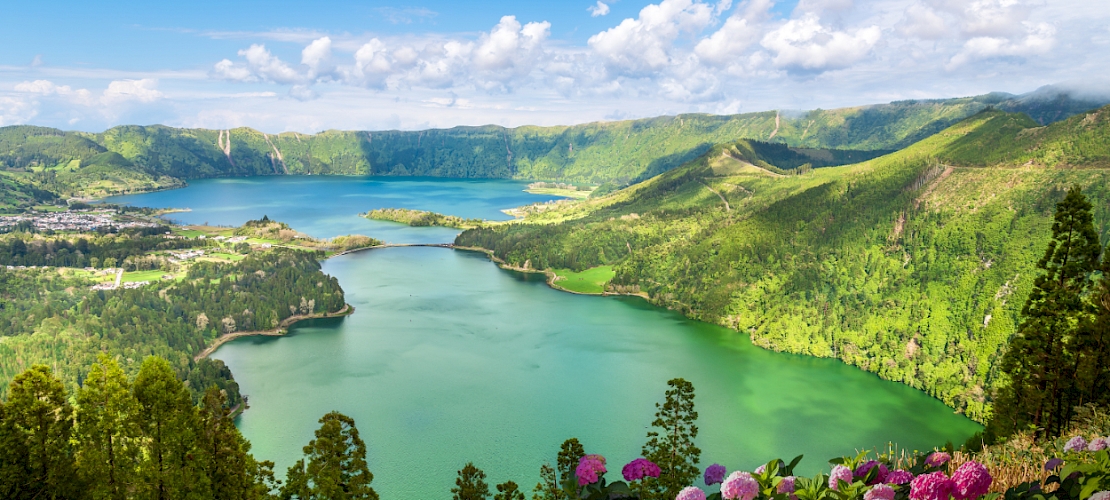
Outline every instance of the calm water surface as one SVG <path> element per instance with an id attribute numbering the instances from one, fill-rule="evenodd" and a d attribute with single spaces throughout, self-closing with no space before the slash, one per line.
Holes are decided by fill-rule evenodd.
<path id="1" fill-rule="evenodd" d="M 229 364 L 252 406 L 237 422 L 259 458 L 275 460 L 280 474 L 299 457 L 323 414 L 335 409 L 355 418 L 366 444 L 375 487 L 384 499 L 447 498 L 457 470 L 470 460 L 487 472 L 490 485 L 512 479 L 530 490 L 544 461 L 553 462 L 561 441 L 578 436 L 588 451 L 609 457 L 611 479 L 619 478 L 619 467 L 639 454 L 649 422 L 670 378 L 683 376 L 696 386 L 703 466 L 715 462 L 748 470 L 772 458 L 806 454 L 801 473 L 814 474 L 827 458 L 894 441 L 920 450 L 952 440 L 960 442 L 980 428 L 930 397 L 901 384 L 887 382 L 836 361 L 773 353 L 752 346 L 745 335 L 690 320 L 635 299 L 579 296 L 551 290 L 537 277 L 500 270 L 480 254 L 432 248 L 393 248 L 351 254 L 324 262 L 324 271 L 338 278 L 356 312 L 351 317 L 302 323 L 286 338 L 246 338 L 226 344 L 213 355 Z M 174 216 L 185 221 L 236 224 L 266 214 L 320 238 L 356 231 L 392 241 L 450 241 L 454 232 L 374 223 L 352 215 L 381 205 L 419 208 L 471 217 L 498 217 L 499 209 L 546 199 L 520 192 L 522 184 L 508 181 L 379 180 L 311 177 L 196 182 L 187 189 L 127 197 L 119 201 L 150 206 L 190 206 L 194 211 Z"/>

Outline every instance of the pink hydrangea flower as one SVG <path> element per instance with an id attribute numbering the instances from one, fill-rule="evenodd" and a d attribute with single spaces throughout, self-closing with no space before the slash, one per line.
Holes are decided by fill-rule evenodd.
<path id="1" fill-rule="evenodd" d="M 727 473 L 726 467 L 718 464 L 713 464 L 706 468 L 704 475 L 704 480 L 706 485 L 721 484 Z"/>
<path id="2" fill-rule="evenodd" d="M 1081 436 L 1075 436 L 1068 441 L 1065 446 L 1065 451 L 1070 452 L 1077 452 L 1082 451 L 1086 449 L 1088 445 L 1087 441 Z"/>
<path id="3" fill-rule="evenodd" d="M 857 478 L 862 478 L 867 476 L 871 469 L 878 467 L 878 472 L 873 480 L 867 483 L 869 485 L 884 483 L 889 472 L 885 465 L 875 460 L 871 460 L 858 466 L 854 472 L 854 476 Z"/>
<path id="4" fill-rule="evenodd" d="M 748 472 L 740 471 L 736 471 L 729 475 L 727 479 L 721 484 L 721 494 L 723 499 L 728 500 L 752 500 L 759 494 L 759 484 Z"/>
<path id="5" fill-rule="evenodd" d="M 939 467 L 944 464 L 948 462 L 951 458 L 949 454 L 945 452 L 934 452 L 928 457 L 926 461 L 926 465 L 933 467 Z"/>
<path id="6" fill-rule="evenodd" d="M 906 484 L 913 480 L 914 476 L 909 471 L 901 470 L 896 470 L 888 473 L 885 482 L 886 484 L 897 485 Z"/>
<path id="7" fill-rule="evenodd" d="M 706 500 L 706 496 L 704 492 L 700 489 L 696 487 L 690 486 L 692 487 L 687 487 L 680 491 L 675 500 Z"/>
<path id="8" fill-rule="evenodd" d="M 850 484 L 853 480 L 852 474 L 852 470 L 845 466 L 841 465 L 835 465 L 830 474 L 828 486 L 835 491 L 838 490 L 839 481 L 843 481 Z"/>
<path id="9" fill-rule="evenodd" d="M 1100 437 L 1092 440 L 1087 447 L 1088 451 L 1095 452 L 1105 450 L 1108 446 L 1108 442 L 1107 438 Z"/>
<path id="10" fill-rule="evenodd" d="M 1110 491 L 1100 491 L 1093 494 L 1088 500 L 1110 500 Z"/>
<path id="11" fill-rule="evenodd" d="M 603 474 L 607 472 L 604 458 L 599 455 L 586 455 L 580 459 L 579 464 L 576 469 L 576 475 L 579 485 L 586 485 L 598 482 L 599 478 L 599 474 Z"/>
<path id="12" fill-rule="evenodd" d="M 625 480 L 630 482 L 642 479 L 645 477 L 659 477 L 661 471 L 657 465 L 645 458 L 637 458 L 622 468 L 622 474 Z"/>
<path id="13" fill-rule="evenodd" d="M 988 493 L 990 487 L 993 479 L 987 468 L 978 462 L 972 461 L 968 461 L 960 466 L 952 476 L 952 480 L 954 487 L 952 494 L 958 500 L 969 500 L 976 499 Z"/>
<path id="14" fill-rule="evenodd" d="M 758 466 L 754 471 L 755 474 L 763 474 L 766 470 L 766 463 L 762 465 Z"/>
<path id="15" fill-rule="evenodd" d="M 877 484 L 865 493 L 864 500 L 894 500 L 895 492 L 891 486 L 884 484 Z"/>
<path id="16" fill-rule="evenodd" d="M 778 484 L 776 492 L 780 494 L 794 494 L 796 487 L 795 488 L 796 476 L 788 476 L 783 478 L 781 482 Z"/>
<path id="17" fill-rule="evenodd" d="M 911 489 L 910 498 L 913 500 L 947 500 L 951 494 L 954 486 L 953 482 L 942 472 L 939 471 L 927 474 L 923 474 L 914 478 L 911 483 Z"/>

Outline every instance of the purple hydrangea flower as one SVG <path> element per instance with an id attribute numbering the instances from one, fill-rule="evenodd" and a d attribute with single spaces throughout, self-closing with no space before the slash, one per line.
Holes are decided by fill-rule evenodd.
<path id="1" fill-rule="evenodd" d="M 1044 468 L 1047 471 L 1053 471 L 1059 468 L 1064 462 L 1064 460 L 1057 458 L 1052 458 L 1045 463 Z"/>
<path id="2" fill-rule="evenodd" d="M 1093 494 L 1088 500 L 1110 500 L 1110 491 L 1100 491 Z"/>
<path id="3" fill-rule="evenodd" d="M 895 492 L 891 486 L 884 484 L 877 484 L 865 493 L 864 500 L 894 500 Z"/>
<path id="4" fill-rule="evenodd" d="M 852 470 L 845 466 L 841 465 L 836 465 L 831 471 L 829 479 L 829 487 L 835 491 L 838 491 L 839 481 L 843 481 L 850 484 L 853 480 L 852 474 Z"/>
<path id="5" fill-rule="evenodd" d="M 896 470 L 888 473 L 885 482 L 886 484 L 897 485 L 905 484 L 911 482 L 914 478 L 913 474 L 908 471 L 902 470 Z"/>
<path id="6" fill-rule="evenodd" d="M 630 482 L 642 479 L 645 477 L 659 477 L 661 471 L 657 465 L 645 458 L 637 458 L 622 468 L 622 474 L 625 480 Z"/>
<path id="7" fill-rule="evenodd" d="M 878 471 L 874 479 L 866 484 L 871 485 L 884 483 L 889 472 L 885 465 L 875 460 L 871 460 L 858 466 L 854 472 L 854 476 L 857 478 L 862 478 L 867 476 L 871 469 L 878 467 Z"/>
<path id="8" fill-rule="evenodd" d="M 759 484 L 748 472 L 736 471 L 729 475 L 727 479 L 721 484 L 721 495 L 724 500 L 752 500 L 758 495 L 759 489 Z"/>
<path id="9" fill-rule="evenodd" d="M 680 491 L 675 500 L 706 500 L 706 496 L 704 492 L 700 489 L 696 487 L 690 486 L 692 487 L 687 487 Z"/>
<path id="10" fill-rule="evenodd" d="M 951 479 L 954 485 L 952 493 L 957 500 L 971 500 L 976 499 L 988 493 L 990 487 L 993 479 L 987 468 L 978 462 L 972 461 L 968 461 L 960 466 L 953 474 Z"/>
<path id="11" fill-rule="evenodd" d="M 586 455 L 580 459 L 579 464 L 576 469 L 576 475 L 579 485 L 586 485 L 598 482 L 599 478 L 599 474 L 603 474 L 607 472 L 604 458 L 599 455 Z"/>
<path id="12" fill-rule="evenodd" d="M 1087 450 L 1094 452 L 1101 451 L 1107 449 L 1109 444 L 1107 438 L 1100 437 L 1092 440 L 1089 444 Z"/>
<path id="13" fill-rule="evenodd" d="M 778 484 L 776 492 L 780 494 L 792 494 L 795 492 L 795 488 L 796 476 L 787 476 L 782 479 L 782 481 Z"/>
<path id="14" fill-rule="evenodd" d="M 911 483 L 911 489 L 910 498 L 913 500 L 947 500 L 953 490 L 954 484 L 943 472 L 938 471 L 933 473 L 925 474 L 915 477 Z"/>
<path id="15" fill-rule="evenodd" d="M 716 464 L 708 466 L 704 473 L 704 480 L 706 485 L 721 484 L 727 473 L 726 467 Z"/>
<path id="16" fill-rule="evenodd" d="M 945 452 L 934 452 L 928 457 L 926 461 L 926 465 L 936 468 L 941 466 L 948 462 L 952 458 L 949 454 Z"/>
<path id="17" fill-rule="evenodd" d="M 1077 452 L 1082 451 L 1086 449 L 1088 445 L 1087 441 L 1081 436 L 1075 436 L 1068 441 L 1065 446 L 1065 451 L 1070 452 Z"/>

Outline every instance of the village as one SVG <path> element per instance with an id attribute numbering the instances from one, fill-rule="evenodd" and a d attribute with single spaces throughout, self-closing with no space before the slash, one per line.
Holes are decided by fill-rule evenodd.
<path id="1" fill-rule="evenodd" d="M 12 228 L 23 223 L 30 223 L 36 230 L 69 231 L 95 231 L 103 227 L 127 228 L 142 227 L 157 227 L 156 223 L 131 218 L 119 219 L 116 210 L 110 209 L 86 211 L 36 212 L 28 214 L 0 216 L 0 230 Z"/>

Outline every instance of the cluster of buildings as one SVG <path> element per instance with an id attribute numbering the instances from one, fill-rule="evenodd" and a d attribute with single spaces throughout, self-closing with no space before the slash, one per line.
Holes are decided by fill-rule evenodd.
<path id="1" fill-rule="evenodd" d="M 47 212 L 5 216 L 0 216 L 0 229 L 14 227 L 23 222 L 30 222 L 37 230 L 72 231 L 94 231 L 102 227 L 130 228 L 135 227 L 156 227 L 158 224 L 137 220 L 115 220 L 115 210 L 102 210 L 93 212 L 79 211 Z"/>
<path id="2" fill-rule="evenodd" d="M 200 249 L 190 249 L 192 250 L 178 251 L 171 251 L 167 252 L 173 257 L 169 260 L 174 263 L 191 259 L 205 255 L 205 251 Z"/>

